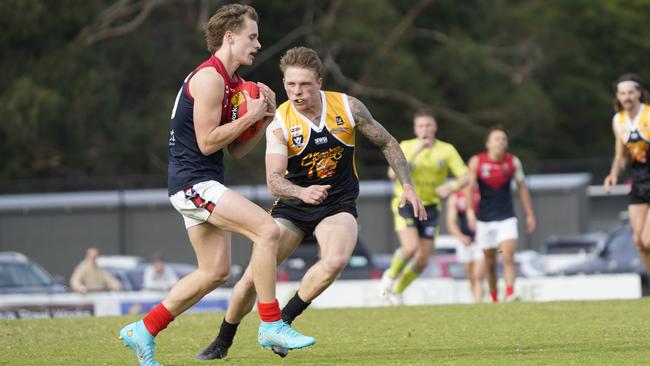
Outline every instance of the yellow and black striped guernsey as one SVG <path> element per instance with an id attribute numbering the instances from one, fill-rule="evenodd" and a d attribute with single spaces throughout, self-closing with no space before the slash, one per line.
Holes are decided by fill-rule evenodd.
<path id="1" fill-rule="evenodd" d="M 289 101 L 282 104 L 277 108 L 276 117 L 279 121 L 288 146 L 288 164 L 286 178 L 294 184 L 305 187 L 312 185 L 331 185 L 326 199 L 320 206 L 328 206 L 335 203 L 354 204 L 359 192 L 359 186 L 355 163 L 355 124 L 346 95 L 339 92 L 321 91 L 322 111 L 319 123 L 314 123 L 297 111 Z M 280 199 L 282 204 L 298 209 L 303 209 L 316 207 L 296 199 Z"/>

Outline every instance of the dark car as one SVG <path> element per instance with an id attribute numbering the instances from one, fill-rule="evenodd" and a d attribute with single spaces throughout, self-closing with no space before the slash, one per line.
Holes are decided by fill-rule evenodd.
<path id="1" fill-rule="evenodd" d="M 309 236 L 304 238 L 300 245 L 296 249 L 285 261 L 279 265 L 278 272 L 278 281 L 300 281 L 308 269 L 319 260 L 319 246 L 314 236 Z M 339 279 L 379 279 L 381 276 L 381 272 L 374 264 L 370 251 L 369 251 L 360 236 L 346 267 L 341 274 Z"/>
<path id="2" fill-rule="evenodd" d="M 63 293 L 68 291 L 61 280 L 57 280 L 39 265 L 20 253 L 14 252 L 0 252 L 0 294 L 4 294 L 55 293 Z"/>
<path id="3" fill-rule="evenodd" d="M 645 269 L 639 255 L 638 250 L 633 242 L 631 226 L 628 224 L 624 224 L 611 230 L 608 234 L 605 244 L 600 250 L 595 257 L 582 263 L 576 264 L 565 268 L 561 273 L 566 275 L 583 274 L 610 273 L 637 273 L 645 275 Z"/>

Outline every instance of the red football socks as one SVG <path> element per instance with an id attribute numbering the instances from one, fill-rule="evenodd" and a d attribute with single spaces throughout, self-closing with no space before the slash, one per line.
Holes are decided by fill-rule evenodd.
<path id="1" fill-rule="evenodd" d="M 257 303 L 259 315 L 263 322 L 273 322 L 277 321 L 281 319 L 281 312 L 278 301 L 277 299 L 272 302 L 268 303 L 264 303 L 260 302 Z"/>
<path id="2" fill-rule="evenodd" d="M 494 303 L 498 302 L 497 291 L 490 291 L 490 295 L 493 303 Z"/>
<path id="3" fill-rule="evenodd" d="M 160 331 L 164 329 L 174 320 L 174 316 L 160 303 L 146 315 L 143 319 L 144 324 L 147 329 L 151 335 L 155 337 Z"/>
<path id="4" fill-rule="evenodd" d="M 514 287 L 512 286 L 507 286 L 506 289 L 505 296 L 508 297 L 513 295 L 514 293 Z"/>

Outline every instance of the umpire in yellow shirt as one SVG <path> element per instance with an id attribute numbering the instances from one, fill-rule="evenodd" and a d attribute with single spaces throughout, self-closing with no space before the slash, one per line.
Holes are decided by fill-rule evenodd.
<path id="1" fill-rule="evenodd" d="M 416 192 L 424 204 L 428 217 L 427 221 L 420 221 L 413 217 L 412 209 L 408 205 L 402 208 L 398 208 L 402 187 L 398 181 L 395 182 L 395 197 L 392 201 L 391 207 L 394 214 L 395 228 L 400 241 L 400 248 L 395 251 L 389 268 L 383 273 L 380 289 L 381 296 L 386 298 L 392 305 L 401 305 L 403 292 L 419 275 L 426 267 L 434 246 L 433 242 L 438 230 L 439 207 L 441 199 L 463 187 L 467 182 L 467 168 L 454 146 L 446 142 L 436 139 L 437 125 L 433 113 L 429 110 L 420 110 L 414 114 L 414 132 L 417 138 L 401 141 L 400 146 L 410 165 L 411 173 Z M 389 167 L 388 176 L 391 180 L 395 180 L 395 173 Z M 445 183 L 451 173 L 456 179 Z"/>

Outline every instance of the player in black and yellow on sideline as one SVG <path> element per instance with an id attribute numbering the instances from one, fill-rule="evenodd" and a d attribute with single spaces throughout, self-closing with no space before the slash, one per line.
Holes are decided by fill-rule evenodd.
<path id="1" fill-rule="evenodd" d="M 394 216 L 395 227 L 401 246 L 395 252 L 391 261 L 391 265 L 383 274 L 380 286 L 380 295 L 394 305 L 402 305 L 402 293 L 422 272 L 427 266 L 434 247 L 434 239 L 438 231 L 438 220 L 441 199 L 458 190 L 467 183 L 467 168 L 454 146 L 435 137 L 438 127 L 432 111 L 424 109 L 414 113 L 413 126 L 416 138 L 402 141 L 400 145 L 409 163 L 416 192 L 424 204 L 428 219 L 424 221 L 414 219 L 407 207 L 399 207 L 399 198 L 402 193 L 403 187 L 399 182 L 395 182 L 394 197 L 391 206 Z M 395 179 L 395 173 L 389 168 L 388 175 L 391 180 Z M 451 173 L 457 178 L 449 183 L 445 183 Z"/>
<path id="2" fill-rule="evenodd" d="M 389 164 L 404 187 L 399 203 L 402 207 L 408 201 L 412 216 L 426 221 L 426 212 L 413 188 L 407 162 L 397 142 L 358 99 L 338 92 L 322 91 L 322 64 L 316 52 L 303 46 L 289 49 L 279 63 L 284 76 L 283 83 L 289 100 L 278 107 L 274 121 L 267 128 L 266 172 L 268 189 L 279 198 L 270 212 L 280 227 L 280 245 L 277 259 L 279 263 L 295 250 L 305 236 L 314 233 L 320 247 L 320 260 L 306 272 L 296 293 L 282 310 L 282 319 L 289 324 L 308 307 L 310 303 L 332 283 L 346 266 L 357 241 L 356 202 L 359 188 L 354 159 L 355 135 L 359 132 L 380 148 Z M 217 337 L 197 358 L 204 359 L 223 358 L 231 345 L 239 322 L 254 306 L 255 294 L 251 266 L 234 287 L 227 312 Z M 285 356 L 287 351 L 275 348 L 276 353 Z"/>
<path id="3" fill-rule="evenodd" d="M 650 271 L 650 207 L 650 158 L 648 154 L 650 147 L 650 105 L 648 105 L 648 94 L 642 84 L 640 77 L 635 74 L 624 74 L 617 79 L 614 85 L 616 96 L 615 107 L 616 113 L 612 121 L 612 127 L 615 139 L 615 154 L 609 175 L 604 180 L 604 189 L 609 192 L 617 183 L 619 176 L 625 168 L 629 157 L 631 167 L 632 183 L 629 199 L 628 211 L 630 224 L 633 232 L 633 240 L 638 249 L 647 271 Z"/>

